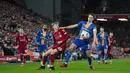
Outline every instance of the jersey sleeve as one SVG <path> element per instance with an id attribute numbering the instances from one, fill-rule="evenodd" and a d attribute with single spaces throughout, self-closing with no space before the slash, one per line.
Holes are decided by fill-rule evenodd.
<path id="1" fill-rule="evenodd" d="M 98 40 L 100 37 L 99 32 L 97 35 Z"/>
<path id="2" fill-rule="evenodd" d="M 28 36 L 26 35 L 25 34 L 26 38 L 26 42 L 28 43 L 29 39 L 28 41 Z"/>
<path id="3" fill-rule="evenodd" d="M 109 36 L 107 32 L 106 33 L 107 38 Z"/>
<path id="4" fill-rule="evenodd" d="M 35 43 L 39 42 L 37 40 L 37 36 L 35 36 L 33 40 L 34 40 L 34 44 Z"/>
<path id="5" fill-rule="evenodd" d="M 41 31 L 40 30 L 40 29 L 36 31 L 36 35 L 39 36 L 40 36 Z"/>
<path id="6" fill-rule="evenodd" d="M 54 36 L 54 32 L 52 32 L 53 43 L 56 44 L 56 40 Z"/>
<path id="7" fill-rule="evenodd" d="M 93 31 L 97 29 L 95 24 L 93 24 L 92 29 L 93 27 Z"/>
<path id="8" fill-rule="evenodd" d="M 84 21 L 80 21 L 78 24 L 79 28 L 80 27 L 87 22 Z"/>
<path id="9" fill-rule="evenodd" d="M 48 35 L 50 42 L 51 45 L 54 44 L 53 37 L 51 33 L 49 32 L 48 31 Z"/>

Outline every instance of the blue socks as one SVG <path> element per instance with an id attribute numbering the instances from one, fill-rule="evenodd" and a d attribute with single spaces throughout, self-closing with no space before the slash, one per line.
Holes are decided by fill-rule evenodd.
<path id="1" fill-rule="evenodd" d="M 73 52 L 69 52 L 67 49 L 65 53 L 65 55 L 66 53 L 65 64 L 69 64 L 68 63 L 71 57 L 72 53 Z"/>
<path id="2" fill-rule="evenodd" d="M 104 57 L 105 62 L 108 58 L 108 55 L 106 53 L 104 56 Z"/>
<path id="3" fill-rule="evenodd" d="M 100 62 L 101 55 L 99 53 L 98 58 L 98 62 Z"/>
<path id="4" fill-rule="evenodd" d="M 88 57 L 88 60 L 89 66 L 92 66 L 92 61 L 91 57 Z"/>
<path id="5" fill-rule="evenodd" d="M 50 65 L 50 56 L 48 56 L 47 60 L 47 64 Z"/>

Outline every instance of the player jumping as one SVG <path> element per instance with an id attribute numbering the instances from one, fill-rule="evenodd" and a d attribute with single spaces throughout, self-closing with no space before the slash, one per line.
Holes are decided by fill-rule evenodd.
<path id="1" fill-rule="evenodd" d="M 16 44 L 17 44 L 16 48 L 18 48 L 18 53 L 20 54 L 21 66 L 25 66 L 24 65 L 26 62 L 26 54 L 27 50 L 26 46 L 27 48 L 28 39 L 27 35 L 24 33 L 23 29 L 19 29 L 19 34 L 16 35 Z"/>
<path id="2" fill-rule="evenodd" d="M 107 52 L 108 50 L 108 42 L 109 40 L 107 32 L 104 32 L 104 28 L 102 27 L 100 27 L 100 31 L 97 35 L 97 40 L 99 41 L 98 44 L 97 48 L 98 52 L 98 64 L 100 64 L 100 60 L 102 52 L 104 53 L 104 58 L 105 64 L 107 64 L 107 60 L 108 56 Z"/>
<path id="3" fill-rule="evenodd" d="M 81 49 L 85 51 L 86 51 L 87 57 L 88 55 L 88 60 L 89 66 L 91 70 L 94 70 L 94 67 L 92 65 L 92 60 L 91 55 L 92 53 L 90 45 L 91 47 L 90 43 L 91 45 L 90 40 L 90 38 L 93 36 L 92 48 L 95 49 L 96 47 L 96 38 L 97 30 L 95 24 L 93 22 L 94 18 L 95 20 L 95 15 L 93 14 L 88 14 L 88 22 L 86 21 L 80 21 L 78 24 L 72 25 L 65 27 L 61 27 L 64 29 L 68 29 L 66 28 L 70 29 L 69 28 L 81 27 L 79 35 L 77 39 L 75 40 L 74 41 L 70 46 L 68 49 L 71 53 L 74 49 L 75 49 L 79 47 L 83 48 Z M 85 32 L 88 32 L 90 36 L 88 39 L 83 39 L 83 36 L 81 34 Z M 64 63 L 62 66 L 66 66 L 67 64 Z"/>
<path id="4" fill-rule="evenodd" d="M 51 33 L 47 31 L 47 25 L 43 25 L 42 29 L 39 29 L 37 32 L 36 36 L 34 37 L 36 37 L 35 42 L 36 42 L 38 46 L 38 50 L 40 55 L 41 61 L 41 66 L 38 68 L 35 69 L 38 70 L 44 69 L 44 65 L 42 65 L 43 60 L 42 57 L 42 53 L 44 52 L 45 53 L 48 49 L 48 42 L 47 44 L 48 39 L 50 39 L 50 43 L 52 46 L 53 42 L 53 39 Z M 49 56 L 47 60 L 49 66 L 49 60 L 50 62 Z"/>
<path id="5" fill-rule="evenodd" d="M 48 51 L 45 53 L 43 53 L 43 58 L 44 56 L 43 60 L 44 58 L 43 65 L 45 70 L 45 65 L 47 58 L 47 56 L 51 55 L 50 56 L 51 65 L 49 69 L 50 70 L 55 70 L 54 66 L 55 54 L 57 53 L 62 54 L 66 49 L 66 43 L 69 37 L 70 36 L 66 33 L 68 32 L 66 32 L 62 29 L 59 28 L 59 23 L 58 22 L 52 23 L 53 29 L 54 29 L 53 36 L 54 43 L 53 46 L 50 46 Z"/>

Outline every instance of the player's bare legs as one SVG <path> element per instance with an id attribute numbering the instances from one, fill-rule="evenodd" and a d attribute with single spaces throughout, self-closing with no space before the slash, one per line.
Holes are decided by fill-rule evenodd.
<path id="1" fill-rule="evenodd" d="M 106 65 L 107 63 L 107 57 L 108 59 L 107 50 L 109 49 L 104 49 L 104 60 Z"/>
<path id="2" fill-rule="evenodd" d="M 40 54 L 41 62 L 41 66 L 35 69 L 38 70 L 45 69 L 45 64 L 48 58 L 48 56 L 44 58 L 46 59 L 43 59 L 42 55 L 48 51 L 46 50 L 45 50 L 41 53 Z"/>
<path id="3" fill-rule="evenodd" d="M 91 57 L 92 51 L 91 50 L 87 50 L 86 52 L 88 59 L 89 66 L 91 70 L 92 70 L 96 69 L 92 66 L 92 55 Z"/>
<path id="4" fill-rule="evenodd" d="M 100 64 L 100 62 L 102 51 L 98 51 L 98 64 Z"/>
<path id="5" fill-rule="evenodd" d="M 55 49 L 49 49 L 48 51 L 42 54 L 43 58 L 43 64 L 45 68 L 45 65 L 48 55 L 50 55 L 50 59 L 51 63 L 49 70 L 55 70 L 54 65 L 55 57 L 55 53 L 59 52 Z"/>
<path id="6" fill-rule="evenodd" d="M 71 54 L 73 50 L 77 48 L 77 46 L 73 43 L 69 46 L 68 51 L 68 53 Z M 64 63 L 59 66 L 63 68 L 64 66 L 65 68 L 69 65 L 65 63 Z"/>
<path id="7" fill-rule="evenodd" d="M 68 50 L 71 52 L 78 47 L 73 43 L 69 46 Z"/>
<path id="8" fill-rule="evenodd" d="M 24 57 L 22 53 L 20 54 L 21 66 L 24 66 L 24 61 L 23 63 Z"/>
<path id="9" fill-rule="evenodd" d="M 21 63 L 21 67 L 23 67 L 26 62 L 26 56 L 28 55 L 21 53 L 20 55 Z"/>

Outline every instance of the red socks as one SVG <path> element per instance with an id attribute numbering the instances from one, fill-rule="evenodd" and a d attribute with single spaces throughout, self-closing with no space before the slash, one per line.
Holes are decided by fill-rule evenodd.
<path id="1" fill-rule="evenodd" d="M 42 61 L 43 65 L 45 65 L 47 60 L 48 56 L 44 56 L 43 61 L 42 59 L 43 63 Z"/>
<path id="2" fill-rule="evenodd" d="M 24 59 L 24 63 L 25 65 L 26 61 L 27 56 L 25 54 Z"/>
<path id="3" fill-rule="evenodd" d="M 20 55 L 21 63 L 24 63 L 25 65 L 26 61 L 26 56 L 22 55 Z"/>
<path id="4" fill-rule="evenodd" d="M 50 56 L 51 66 L 54 66 L 55 56 L 56 55 L 52 55 Z"/>
<path id="5" fill-rule="evenodd" d="M 21 64 L 23 61 L 23 55 L 20 55 Z"/>
<path id="6" fill-rule="evenodd" d="M 109 59 L 111 60 L 112 58 L 112 54 L 108 54 Z"/>

